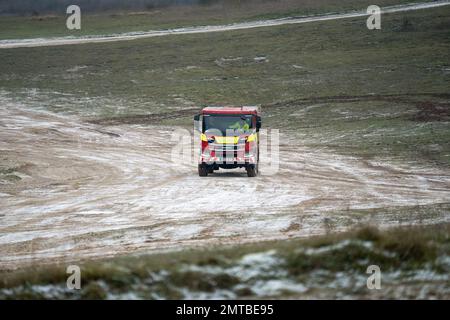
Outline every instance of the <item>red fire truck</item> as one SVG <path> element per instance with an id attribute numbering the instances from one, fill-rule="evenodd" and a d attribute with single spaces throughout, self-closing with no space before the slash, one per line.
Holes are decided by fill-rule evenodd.
<path id="1" fill-rule="evenodd" d="M 248 177 L 254 177 L 258 175 L 259 155 L 259 130 L 261 127 L 261 115 L 259 107 L 249 106 L 244 106 L 240 107 L 206 107 L 199 114 L 194 117 L 195 128 L 201 133 L 201 142 L 198 169 L 199 176 L 207 176 L 220 168 L 224 169 L 245 168 L 247 172 Z"/>

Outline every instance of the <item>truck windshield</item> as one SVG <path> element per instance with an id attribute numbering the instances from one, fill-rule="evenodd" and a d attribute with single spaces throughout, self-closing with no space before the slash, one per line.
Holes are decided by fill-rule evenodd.
<path id="1" fill-rule="evenodd" d="M 252 115 L 204 115 L 204 124 L 203 128 L 205 133 L 210 132 L 217 130 L 221 132 L 223 136 L 230 135 L 240 134 L 245 133 L 250 133 L 253 127 L 252 120 Z"/>

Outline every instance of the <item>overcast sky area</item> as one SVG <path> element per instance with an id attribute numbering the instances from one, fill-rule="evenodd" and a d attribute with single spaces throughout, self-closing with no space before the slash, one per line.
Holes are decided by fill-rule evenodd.
<path id="1" fill-rule="evenodd" d="M 207 5 L 208 4 L 220 2 L 224 0 L 0 0 L 0 14 L 5 15 L 38 15 L 54 13 L 55 14 L 65 14 L 66 7 L 72 4 L 80 5 L 84 12 L 96 12 L 122 10 L 150 10 L 167 6 L 193 4 Z"/>

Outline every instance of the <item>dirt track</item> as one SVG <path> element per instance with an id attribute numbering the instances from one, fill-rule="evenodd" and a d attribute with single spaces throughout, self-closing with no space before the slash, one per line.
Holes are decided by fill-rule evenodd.
<path id="1" fill-rule="evenodd" d="M 0 49 L 27 47 L 54 46 L 89 43 L 99 43 L 132 40 L 146 38 L 176 35 L 193 34 L 239 30 L 295 24 L 352 18 L 368 16 L 366 10 L 358 11 L 344 13 L 337 13 L 304 17 L 292 17 L 277 19 L 245 22 L 226 25 L 206 26 L 190 27 L 165 30 L 156 30 L 97 36 L 41 38 L 29 39 L 7 40 L 0 40 Z M 434 2 L 416 3 L 381 8 L 383 14 L 434 8 L 450 5 L 448 0 Z"/>
<path id="2" fill-rule="evenodd" d="M 140 250 L 158 250 L 193 245 L 224 243 L 235 243 L 324 233 L 330 229 L 339 231 L 358 223 L 371 222 L 383 227 L 420 222 L 424 224 L 450 221 L 448 213 L 426 211 L 421 213 L 390 214 L 388 210 L 357 213 L 353 209 L 386 208 L 396 206 L 409 206 L 448 202 L 450 198 L 450 174 L 436 168 L 419 168 L 406 163 L 402 166 L 337 155 L 325 150 L 311 150 L 295 140 L 289 143 L 281 131 L 280 170 L 277 175 L 263 175 L 254 179 L 247 178 L 243 171 L 227 171 L 204 179 L 197 176 L 194 165 L 170 163 L 171 149 L 166 146 L 173 130 L 164 127 L 133 125 L 102 126 L 84 123 L 77 119 L 29 109 L 4 99 L 0 109 L 0 151 L 3 163 L 9 163 L 23 179 L 18 182 L 0 184 L 0 269 L 10 269 L 33 264 L 136 252 Z"/>

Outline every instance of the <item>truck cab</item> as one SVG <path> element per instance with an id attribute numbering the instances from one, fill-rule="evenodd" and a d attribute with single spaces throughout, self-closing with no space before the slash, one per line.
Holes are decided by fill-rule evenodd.
<path id="1" fill-rule="evenodd" d="M 199 149 L 200 153 L 198 167 L 198 174 L 203 177 L 213 173 L 217 170 L 222 169 L 226 169 L 245 168 L 248 177 L 254 177 L 258 175 L 259 163 L 259 130 L 261 127 L 261 116 L 259 107 L 251 106 L 244 106 L 240 107 L 206 107 L 199 114 L 194 117 L 195 128 L 200 132 L 200 144 Z"/>

